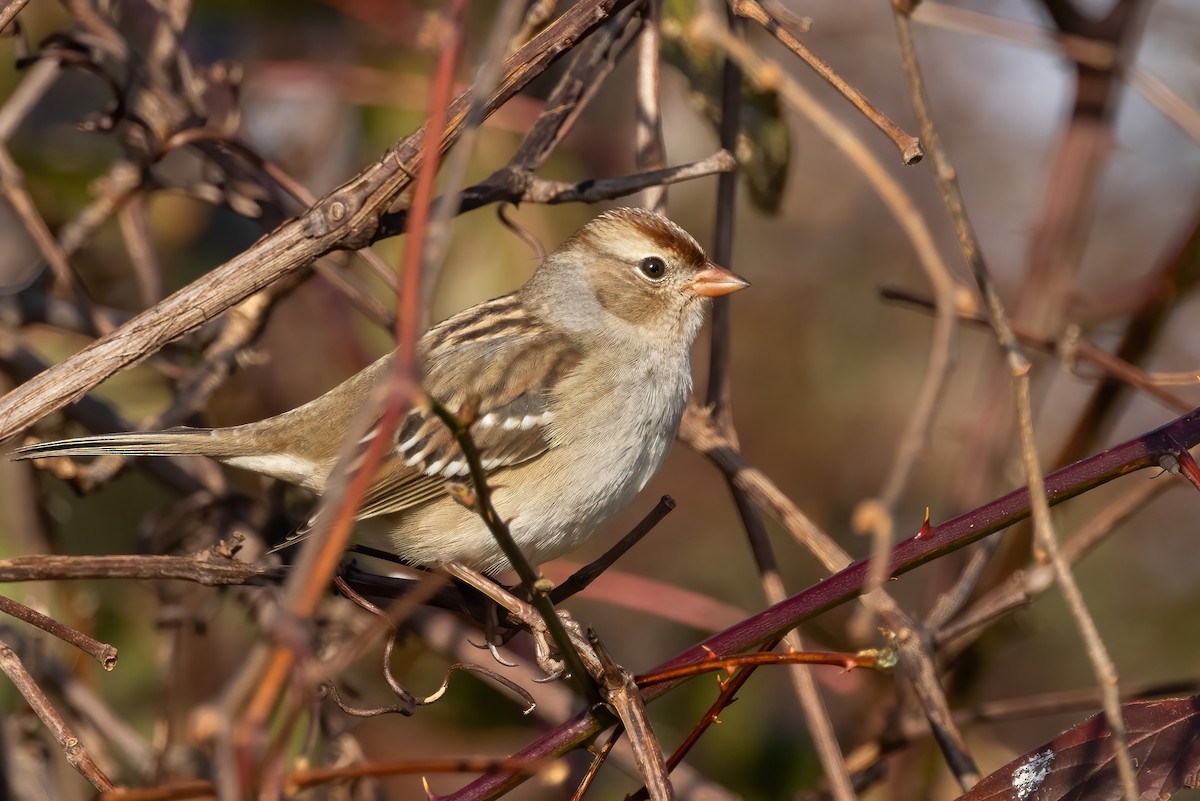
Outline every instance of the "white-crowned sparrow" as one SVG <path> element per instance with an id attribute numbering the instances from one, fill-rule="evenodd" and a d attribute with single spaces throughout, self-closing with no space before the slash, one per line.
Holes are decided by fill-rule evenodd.
<path id="1" fill-rule="evenodd" d="M 747 287 L 745 280 L 711 263 L 692 236 L 662 216 L 641 209 L 619 209 L 598 216 L 546 257 L 531 279 L 516 292 L 476 305 L 431 328 L 418 343 L 424 390 L 452 410 L 477 399 L 479 412 L 471 430 L 492 484 L 494 505 L 529 560 L 539 563 L 574 549 L 632 500 L 665 461 L 691 390 L 690 351 L 710 299 Z M 420 566 L 454 561 L 490 574 L 509 564 L 478 515 L 446 495 L 446 481 L 467 478 L 468 466 L 449 430 L 428 409 L 416 408 L 406 416 L 361 506 L 360 539 Z M 351 420 L 393 358 L 388 355 L 315 400 L 281 415 L 241 426 L 212 429 L 177 428 L 162 432 L 113 434 L 29 445 L 16 451 L 16 458 L 118 454 L 138 456 L 203 455 L 321 492 Z"/>

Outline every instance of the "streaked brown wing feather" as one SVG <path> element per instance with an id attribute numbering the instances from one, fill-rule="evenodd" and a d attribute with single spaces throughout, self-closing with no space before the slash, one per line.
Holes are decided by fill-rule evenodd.
<path id="1" fill-rule="evenodd" d="M 401 468 L 389 470 L 385 467 L 377 476 L 375 481 L 365 494 L 358 513 L 358 518 L 363 519 L 402 511 L 422 504 L 444 495 L 446 478 L 426 475 L 404 466 L 398 460 L 394 464 Z"/>
<path id="2" fill-rule="evenodd" d="M 490 314 L 466 319 L 452 318 L 429 332 L 422 344 L 428 370 L 424 381 L 425 391 L 453 411 L 478 401 L 479 407 L 471 432 L 487 471 L 503 469 L 536 458 L 551 448 L 549 397 L 554 388 L 579 362 L 580 353 L 561 335 L 529 324 L 522 309 L 509 297 L 489 302 Z M 364 518 L 399 512 L 441 497 L 447 480 L 467 481 L 470 470 L 450 430 L 426 409 L 415 409 L 406 416 L 395 435 L 396 451 L 384 464 L 365 496 L 358 516 Z"/>

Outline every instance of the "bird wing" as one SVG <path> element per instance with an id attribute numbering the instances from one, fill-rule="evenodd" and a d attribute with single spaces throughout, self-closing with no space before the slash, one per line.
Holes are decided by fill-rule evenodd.
<path id="1" fill-rule="evenodd" d="M 467 310 L 435 326 L 421 340 L 418 353 L 424 369 L 423 385 L 425 392 L 454 413 L 468 405 L 478 406 L 471 432 L 485 470 L 491 472 L 534 459 L 553 447 L 551 432 L 554 423 L 550 399 L 558 384 L 579 364 L 582 354 L 565 335 L 548 329 L 531 319 L 513 294 Z M 445 495 L 447 480 L 469 480 L 469 467 L 451 431 L 428 408 L 418 407 L 408 412 L 397 428 L 393 442 L 359 507 L 359 519 L 401 512 Z M 289 547 L 306 538 L 318 522 L 315 516 L 272 552 Z M 365 446 L 378 429 L 372 429 L 360 443 Z"/>
<path id="2" fill-rule="evenodd" d="M 456 317 L 431 330 L 423 342 L 425 370 L 424 391 L 454 413 L 468 405 L 479 408 L 470 431 L 485 470 L 490 472 L 534 459 L 552 447 L 550 397 L 556 386 L 580 362 L 580 353 L 564 335 L 533 324 L 519 308 L 506 314 L 504 306 L 488 315 L 469 318 L 476 326 L 463 325 Z M 450 429 L 427 408 L 415 408 L 402 419 L 394 438 L 395 449 L 388 455 L 363 499 L 359 514 L 360 519 L 399 512 L 442 496 L 447 480 L 467 481 L 470 468 Z"/>

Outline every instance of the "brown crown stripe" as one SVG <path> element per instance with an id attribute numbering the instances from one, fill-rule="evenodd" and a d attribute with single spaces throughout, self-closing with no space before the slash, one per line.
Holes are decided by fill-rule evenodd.
<path id="1" fill-rule="evenodd" d="M 663 217 L 645 210 L 628 208 L 613 211 L 603 215 L 602 219 L 617 222 L 623 222 L 634 228 L 656 245 L 662 248 L 675 251 L 686 261 L 697 264 L 704 264 L 707 260 L 706 254 L 693 237 L 681 228 Z"/>

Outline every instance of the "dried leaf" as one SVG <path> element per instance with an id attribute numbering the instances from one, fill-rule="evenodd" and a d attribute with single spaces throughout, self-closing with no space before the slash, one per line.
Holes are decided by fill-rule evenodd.
<path id="1" fill-rule="evenodd" d="M 959 801 L 991 801 L 1000 799 L 1022 801 L 1120 801 L 1122 794 L 1106 721 L 1101 713 L 1065 732 L 1045 745 L 1016 759 L 987 777 L 962 797 Z M 1137 774 L 1139 797 L 1142 801 L 1168 799 L 1176 790 L 1200 786 L 1200 696 L 1124 704 L 1122 709 Z"/>

